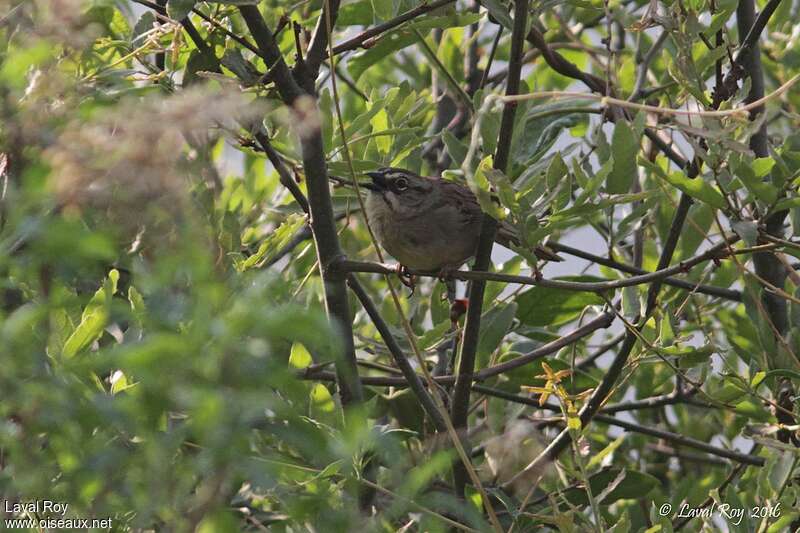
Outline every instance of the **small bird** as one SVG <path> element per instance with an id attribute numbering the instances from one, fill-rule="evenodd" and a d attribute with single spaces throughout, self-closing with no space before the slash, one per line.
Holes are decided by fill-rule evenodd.
<path id="1" fill-rule="evenodd" d="M 407 170 L 396 168 L 382 168 L 366 173 L 373 181 L 364 185 L 369 191 L 365 205 L 368 218 L 376 237 L 385 250 L 403 266 L 412 270 L 444 272 L 457 269 L 475 254 L 482 224 L 482 211 L 474 194 L 466 187 L 443 179 L 420 176 Z M 520 243 L 517 233 L 509 224 L 500 222 L 495 241 L 504 245 Z M 541 260 L 562 261 L 560 257 L 544 246 L 537 246 L 534 252 Z"/>

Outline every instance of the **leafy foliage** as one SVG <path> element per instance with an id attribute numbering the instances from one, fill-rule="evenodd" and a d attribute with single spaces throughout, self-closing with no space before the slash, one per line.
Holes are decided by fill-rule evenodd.
<path id="1" fill-rule="evenodd" d="M 676 3 L 571 1 L 533 4 L 526 37 L 523 74 L 506 171 L 495 169 L 514 21 L 508 1 L 430 2 L 367 0 L 307 3 L 173 0 L 159 4 L 72 0 L 28 0 L 5 5 L 0 13 L 0 347 L 0 493 L 9 502 L 44 498 L 69 504 L 69 517 L 112 517 L 114 531 L 327 531 L 464 530 L 668 531 L 682 524 L 676 510 L 707 505 L 707 499 L 741 509 L 779 509 L 738 522 L 719 513 L 691 520 L 686 528 L 782 531 L 798 524 L 796 388 L 800 373 L 800 281 L 796 271 L 800 217 L 800 148 L 798 75 L 798 9 L 788 0 L 758 6 L 767 28 L 742 52 L 749 0 Z M 464 320 L 450 310 L 442 283 L 422 276 L 412 294 L 398 289 L 393 276 L 340 271 L 315 238 L 328 213 L 303 201 L 329 201 L 341 254 L 359 262 L 378 259 L 352 181 L 384 165 L 463 182 L 473 190 L 483 210 L 517 232 L 521 242 L 495 249 L 492 281 L 486 287 L 464 445 L 475 474 L 462 498 L 454 488 L 453 465 L 461 461 L 450 433 L 437 425 L 424 399 L 450 407 Z M 365 390 L 350 403 L 339 394 L 349 363 L 356 364 Z M 346 274 L 359 281 L 381 319 L 343 290 Z M 544 264 L 532 250 L 544 242 L 567 261 Z M 398 352 L 419 375 L 423 393 L 407 385 Z M 314 160 L 330 178 L 330 199 L 315 180 Z M 765 83 L 764 109 L 736 110 L 756 98 Z M 429 388 L 420 364 L 441 381 Z M 262 17 L 268 36 L 245 15 Z M 353 338 L 342 329 L 341 314 L 352 324 Z M 609 96 L 602 102 L 573 93 Z M 292 82 L 301 96 L 286 98 Z"/>

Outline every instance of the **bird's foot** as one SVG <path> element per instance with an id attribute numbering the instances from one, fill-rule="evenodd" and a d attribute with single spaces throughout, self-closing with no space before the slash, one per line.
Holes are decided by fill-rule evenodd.
<path id="1" fill-rule="evenodd" d="M 458 270 L 458 267 L 451 265 L 442 266 L 437 275 L 437 279 L 441 282 L 446 283 L 452 281 L 452 277 L 454 273 Z"/>
<path id="2" fill-rule="evenodd" d="M 397 264 L 397 273 L 398 277 L 403 284 L 411 290 L 410 295 L 413 295 L 416 287 L 417 277 L 409 272 L 408 268 L 401 264 Z"/>
<path id="3" fill-rule="evenodd" d="M 535 262 L 532 266 L 533 272 L 532 272 L 534 279 L 538 282 L 542 280 L 543 276 L 538 266 Z"/>

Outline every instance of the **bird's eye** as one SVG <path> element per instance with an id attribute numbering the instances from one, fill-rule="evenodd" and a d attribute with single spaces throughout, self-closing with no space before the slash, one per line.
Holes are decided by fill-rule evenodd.
<path id="1" fill-rule="evenodd" d="M 399 178 L 395 180 L 395 186 L 397 190 L 402 192 L 403 191 L 407 189 L 408 189 L 408 180 L 404 178 Z"/>

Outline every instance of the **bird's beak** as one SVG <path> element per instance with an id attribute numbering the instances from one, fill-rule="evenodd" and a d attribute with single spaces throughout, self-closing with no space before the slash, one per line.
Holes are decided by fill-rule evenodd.
<path id="1" fill-rule="evenodd" d="M 365 183 L 364 187 L 372 191 L 384 191 L 387 187 L 387 183 L 383 172 L 379 171 L 373 171 L 364 173 L 372 179 L 372 183 Z"/>

